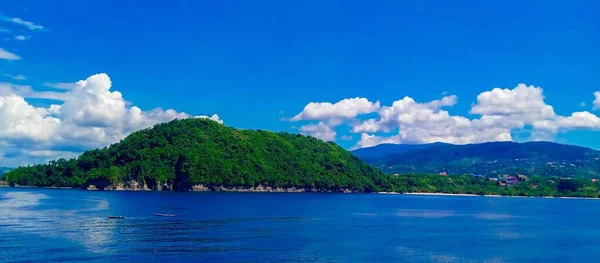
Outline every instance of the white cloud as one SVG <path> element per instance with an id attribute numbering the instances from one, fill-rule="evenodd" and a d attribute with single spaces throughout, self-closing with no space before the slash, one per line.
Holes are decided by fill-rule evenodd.
<path id="1" fill-rule="evenodd" d="M 366 133 L 362 133 L 360 139 L 357 144 L 353 149 L 369 147 L 379 145 L 379 144 L 390 143 L 398 144 L 401 140 L 400 141 L 399 135 L 385 137 L 373 135 L 370 135 Z"/>
<path id="2" fill-rule="evenodd" d="M 593 103 L 593 108 L 596 109 L 600 109 L 600 91 L 595 91 L 597 92 L 594 92 L 595 99 Z"/>
<path id="3" fill-rule="evenodd" d="M 0 28 L 0 32 L 6 33 L 11 31 L 10 30 L 5 28 Z"/>
<path id="4" fill-rule="evenodd" d="M 8 17 L 2 17 L 3 20 L 19 25 L 24 26 L 31 30 L 41 30 L 45 28 L 44 26 L 40 25 L 30 21 L 27 21 L 17 17 L 12 18 Z"/>
<path id="5" fill-rule="evenodd" d="M 480 115 L 474 118 L 450 114 L 445 108 L 454 106 L 457 102 L 457 96 L 446 96 L 441 99 L 427 102 L 418 102 L 409 96 L 393 102 L 391 106 L 378 106 L 377 117 L 365 119 L 352 112 L 345 116 L 350 132 L 362 134 L 355 148 L 372 146 L 383 143 L 418 143 L 445 142 L 457 144 L 477 143 L 491 141 L 512 141 L 512 132 L 525 131 L 526 126 L 533 128 L 528 131 L 532 140 L 542 139 L 547 140 L 552 139 L 556 133 L 578 129 L 600 130 L 600 118 L 587 111 L 573 113 L 569 116 L 556 115 L 552 106 L 545 103 L 542 88 L 520 84 L 512 89 L 495 88 L 490 91 L 483 92 L 477 96 L 477 102 L 472 105 L 470 113 Z M 315 119 L 325 120 L 340 116 L 332 113 L 334 104 L 324 102 L 319 104 L 326 107 L 307 106 L 303 112 L 310 112 L 295 119 L 311 119 L 305 116 L 311 116 Z M 596 92 L 595 106 L 600 107 L 600 92 Z"/>
<path id="6" fill-rule="evenodd" d="M 334 141 L 336 137 L 337 134 L 333 128 L 327 124 L 323 122 L 320 122 L 316 124 L 310 123 L 312 124 L 305 125 L 300 127 L 300 132 L 314 137 L 325 141 Z"/>
<path id="7" fill-rule="evenodd" d="M 60 124 L 60 120 L 47 115 L 47 109 L 34 107 L 28 104 L 23 98 L 13 94 L 14 95 L 0 96 L 0 139 L 11 144 L 19 144 L 30 141 L 35 142 L 41 142 L 51 140 Z"/>
<path id="8" fill-rule="evenodd" d="M 20 60 L 21 58 L 21 57 L 4 49 L 0 47 L 0 59 L 9 60 Z"/>
<path id="9" fill-rule="evenodd" d="M 531 125 L 534 129 L 532 136 L 539 137 L 555 133 L 562 130 L 585 128 L 600 128 L 595 123 L 594 114 L 576 113 L 568 117 L 556 115 L 552 107 L 544 102 L 543 90 L 537 87 L 520 84 L 513 89 L 503 89 L 497 88 L 481 93 L 477 98 L 477 103 L 472 105 L 471 113 L 481 115 L 479 118 L 471 119 L 461 116 L 453 116 L 441 108 L 447 106 L 453 106 L 456 102 L 456 98 L 447 97 L 441 100 L 424 103 L 417 103 L 410 96 L 396 102 L 390 107 L 382 107 L 379 113 L 381 117 L 360 122 L 352 128 L 352 132 L 366 133 L 361 137 L 358 147 L 371 146 L 382 142 L 409 143 L 445 142 L 458 144 L 475 143 L 490 141 L 512 141 L 511 131 L 522 129 L 527 125 Z M 367 134 L 378 132 L 389 132 L 398 128 L 398 135 L 386 137 L 380 137 Z"/>
<path id="10" fill-rule="evenodd" d="M 215 121 L 222 124 L 224 123 L 222 119 L 220 119 L 220 117 L 216 114 L 211 115 L 213 116 L 208 116 L 204 115 L 194 116 L 194 118 L 195 118 L 209 119 Z"/>
<path id="11" fill-rule="evenodd" d="M 514 115 L 532 120 L 556 115 L 555 114 L 552 106 L 548 105 L 544 102 L 543 90 L 539 87 L 527 86 L 524 84 L 519 84 L 515 89 L 506 89 L 494 88 L 493 90 L 484 92 L 477 96 L 477 103 L 471 108 L 471 113 L 483 115 Z"/>
<path id="12" fill-rule="evenodd" d="M 456 102 L 456 96 L 452 95 L 453 96 L 446 96 L 440 100 L 436 100 L 426 103 L 417 103 L 412 97 L 404 97 L 403 99 L 396 101 L 390 106 L 381 107 L 379 111 L 379 119 L 372 119 L 356 124 L 351 131 L 357 133 L 366 132 L 372 133 L 377 132 L 389 132 L 397 128 L 401 124 L 408 124 L 432 122 L 438 122 L 450 120 L 451 118 L 447 111 L 441 110 L 442 107 L 453 106 Z"/>
<path id="13" fill-rule="evenodd" d="M 23 35 L 18 35 L 14 37 L 14 41 L 15 40 L 23 41 L 28 39 L 30 38 Z"/>
<path id="14" fill-rule="evenodd" d="M 4 76 L 11 78 L 15 80 L 26 80 L 26 76 L 25 76 L 21 74 L 14 75 L 8 74 L 4 74 Z"/>
<path id="15" fill-rule="evenodd" d="M 0 146 L 0 161 L 5 165 L 20 165 L 26 163 L 41 162 L 58 157 L 71 157 L 86 149 L 106 146 L 112 143 L 117 142 L 133 131 L 149 127 L 157 123 L 169 121 L 178 118 L 187 118 L 191 115 L 170 109 L 165 110 L 158 108 L 148 111 L 144 111 L 135 106 L 128 107 L 120 92 L 111 90 L 112 83 L 108 75 L 102 73 L 91 76 L 85 80 L 76 82 L 71 89 L 60 92 L 38 92 L 27 86 L 21 86 L 0 83 Z M 40 98 L 57 100 L 59 102 L 46 107 L 36 107 L 27 103 L 26 98 Z M 195 116 L 201 118 L 207 118 L 223 123 L 217 114 L 210 116 Z"/>
<path id="16" fill-rule="evenodd" d="M 593 114 L 584 110 L 583 112 L 575 112 L 570 115 L 572 116 L 565 117 L 559 116 L 556 121 L 558 128 L 569 129 L 596 129 L 600 128 L 600 118 Z"/>
<path id="17" fill-rule="evenodd" d="M 454 106 L 457 102 L 457 96 L 455 95 L 449 95 L 451 96 L 446 96 L 439 100 L 435 100 L 431 102 L 428 103 L 428 104 L 430 108 L 437 109 L 448 106 Z"/>
<path id="18" fill-rule="evenodd" d="M 364 98 L 360 98 L 356 98 L 344 99 L 334 104 L 327 102 L 311 102 L 304 107 L 303 111 L 292 118 L 293 121 L 306 120 L 331 121 L 338 122 L 341 120 L 356 118 L 360 114 L 365 114 L 374 112 L 378 110 L 380 106 L 379 101 L 373 103 Z"/>
<path id="19" fill-rule="evenodd" d="M 580 107 L 585 107 L 588 105 L 584 102 L 581 102 L 580 105 Z"/>
<path id="20" fill-rule="evenodd" d="M 16 85 L 8 83 L 0 83 L 0 95 L 5 94 L 14 94 L 26 98 L 48 99 L 53 100 L 63 101 L 70 95 L 62 92 L 58 92 L 48 91 L 40 92 L 33 90 L 30 86 Z"/>
<path id="21" fill-rule="evenodd" d="M 57 89 L 65 90 L 69 90 L 74 88 L 76 84 L 75 83 L 71 83 L 59 82 L 57 83 L 45 82 L 41 84 L 44 86 L 49 87 Z"/>

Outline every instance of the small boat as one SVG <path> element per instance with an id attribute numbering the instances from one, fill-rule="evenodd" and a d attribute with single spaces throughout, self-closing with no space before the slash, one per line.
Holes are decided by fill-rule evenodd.
<path id="1" fill-rule="evenodd" d="M 178 214 L 162 213 L 155 213 L 155 216 L 169 217 L 173 217 L 178 216 Z"/>
<path id="2" fill-rule="evenodd" d="M 111 219 L 125 219 L 125 217 L 123 216 L 115 216 L 109 215 L 108 218 Z"/>

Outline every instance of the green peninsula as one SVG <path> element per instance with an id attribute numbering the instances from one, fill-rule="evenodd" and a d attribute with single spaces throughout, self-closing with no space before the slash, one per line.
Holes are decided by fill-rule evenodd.
<path id="1" fill-rule="evenodd" d="M 60 159 L 43 164 L 17 168 L 5 174 L 4 180 L 13 185 L 56 187 L 78 187 L 91 189 L 110 190 L 122 189 L 175 190 L 183 191 L 191 190 L 280 191 L 371 192 L 382 191 L 389 178 L 376 169 L 334 143 L 329 143 L 307 136 L 258 130 L 244 130 L 232 128 L 211 120 L 197 118 L 176 120 L 132 133 L 120 142 L 106 148 L 87 151 L 75 159 L 68 160 Z"/>

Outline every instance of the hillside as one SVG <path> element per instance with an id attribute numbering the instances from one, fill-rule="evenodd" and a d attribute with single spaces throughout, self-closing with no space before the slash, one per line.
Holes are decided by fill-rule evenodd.
<path id="1" fill-rule="evenodd" d="M 205 119 L 176 120 L 133 133 L 120 142 L 106 148 L 87 151 L 75 159 L 68 160 L 60 159 L 45 164 L 18 168 L 6 174 L 4 179 L 11 184 L 41 186 L 72 187 L 96 187 L 100 189 L 135 189 L 139 188 L 185 190 L 195 189 L 200 190 L 229 189 L 235 187 L 244 190 L 262 190 L 270 188 L 316 191 L 354 191 L 365 192 L 378 191 L 381 185 L 387 178 L 378 170 L 372 167 L 342 148 L 333 143 L 327 143 L 311 137 L 286 133 L 276 133 L 267 131 L 239 130 Z"/>
<path id="2" fill-rule="evenodd" d="M 576 146 L 566 145 L 548 142 L 529 142 L 525 143 L 503 142 L 492 142 L 488 143 L 463 145 L 441 144 L 429 144 L 424 147 L 413 147 L 407 151 L 405 146 L 399 151 L 390 153 L 389 146 L 382 146 L 382 152 L 388 153 L 384 156 L 372 157 L 362 157 L 365 161 L 378 167 L 387 173 L 435 173 L 446 172 L 450 174 L 474 174 L 488 176 L 494 176 L 504 174 L 517 174 L 566 177 L 581 176 L 593 178 L 600 177 L 600 152 L 592 149 Z M 369 152 L 377 152 L 379 146 L 370 148 Z"/>
<path id="3" fill-rule="evenodd" d="M 433 146 L 444 145 L 445 143 L 436 142 L 438 143 L 420 144 L 381 144 L 376 146 L 370 147 L 362 148 L 352 151 L 354 155 L 362 159 L 366 159 L 381 158 L 385 157 L 391 154 L 398 154 L 416 150 L 424 149 L 429 148 Z"/>

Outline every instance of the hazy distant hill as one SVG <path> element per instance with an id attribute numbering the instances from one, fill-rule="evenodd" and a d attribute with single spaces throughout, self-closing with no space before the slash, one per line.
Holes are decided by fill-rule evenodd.
<path id="1" fill-rule="evenodd" d="M 363 148 L 352 151 L 354 155 L 360 158 L 365 159 L 381 158 L 391 154 L 398 154 L 407 152 L 415 150 L 425 149 L 434 146 L 440 145 L 444 145 L 445 143 L 436 142 L 438 143 L 422 144 L 382 144 L 372 147 Z"/>
<path id="2" fill-rule="evenodd" d="M 428 172 L 446 172 L 450 174 L 476 174 L 490 176 L 501 174 L 517 174 L 570 177 L 575 176 L 600 177 L 600 152 L 589 148 L 548 142 L 529 142 L 525 143 L 503 142 L 491 142 L 487 143 L 463 145 L 441 144 L 407 145 L 382 145 L 354 151 L 357 156 L 389 173 Z"/>

